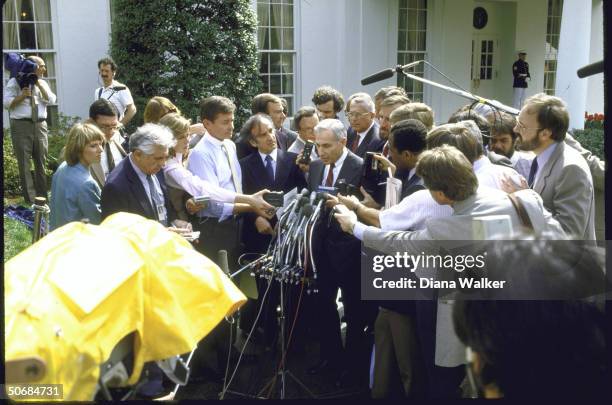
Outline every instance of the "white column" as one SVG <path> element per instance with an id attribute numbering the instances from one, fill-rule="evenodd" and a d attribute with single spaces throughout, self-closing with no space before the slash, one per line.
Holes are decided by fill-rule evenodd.
<path id="1" fill-rule="evenodd" d="M 592 5 L 591 1 L 573 0 L 564 0 L 559 44 L 557 69 L 555 95 L 561 98 L 567 103 L 570 115 L 570 128 L 584 129 L 584 114 L 586 106 L 588 80 L 577 78 L 576 70 L 589 63 L 591 24 L 591 11 Z"/>

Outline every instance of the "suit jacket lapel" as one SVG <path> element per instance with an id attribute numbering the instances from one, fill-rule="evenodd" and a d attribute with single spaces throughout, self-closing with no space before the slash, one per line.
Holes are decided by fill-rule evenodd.
<path id="1" fill-rule="evenodd" d="M 344 179 L 348 183 L 352 183 L 351 181 L 353 176 L 355 175 L 354 171 L 353 158 L 353 154 L 349 151 L 343 163 L 340 171 L 334 184 L 335 186 L 339 179 Z"/>
<path id="2" fill-rule="evenodd" d="M 309 174 L 310 178 L 310 184 L 313 184 L 315 187 L 315 189 L 322 184 L 322 177 L 324 172 L 325 166 L 322 161 L 319 160 L 320 164 L 319 164 L 315 166 L 311 166 Z"/>
<path id="3" fill-rule="evenodd" d="M 277 157 L 276 164 L 275 179 L 273 184 L 275 188 L 282 189 L 282 187 L 285 183 L 290 171 L 290 166 L 287 160 L 287 156 L 284 152 L 277 148 Z"/>
<path id="4" fill-rule="evenodd" d="M 271 187 L 271 184 L 267 184 L 267 173 L 264 165 L 258 152 L 256 150 L 250 157 L 248 164 L 249 167 L 252 172 L 252 178 L 254 179 L 256 188 L 258 190 Z"/>
<path id="5" fill-rule="evenodd" d="M 548 160 L 546 164 L 542 169 L 542 172 L 538 179 L 533 188 L 537 193 L 541 195 L 546 187 L 546 185 L 548 178 L 552 174 L 552 170 L 555 165 L 557 161 L 563 154 L 564 150 L 564 146 L 563 142 L 559 142 L 556 147 L 554 151 Z"/>
<path id="6" fill-rule="evenodd" d="M 356 155 L 361 156 L 365 155 L 368 146 L 372 139 L 375 127 L 375 125 L 372 125 L 372 126 L 365 136 L 355 153 Z"/>
<path id="7" fill-rule="evenodd" d="M 119 142 L 117 142 L 113 137 L 112 141 L 117 148 L 120 153 L 124 159 L 127 155 L 127 153 L 124 149 Z"/>
<path id="8" fill-rule="evenodd" d="M 90 172 L 95 181 L 97 182 L 101 189 L 102 187 L 103 189 L 105 182 L 105 178 L 103 170 L 100 163 L 94 163 L 90 165 Z"/>

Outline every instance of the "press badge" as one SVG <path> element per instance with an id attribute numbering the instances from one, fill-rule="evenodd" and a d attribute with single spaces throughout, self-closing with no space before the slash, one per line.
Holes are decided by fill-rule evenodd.
<path id="1" fill-rule="evenodd" d="M 158 204 L 157 207 L 157 212 L 158 220 L 161 222 L 165 222 L 166 220 L 166 209 L 164 205 L 165 204 Z"/>

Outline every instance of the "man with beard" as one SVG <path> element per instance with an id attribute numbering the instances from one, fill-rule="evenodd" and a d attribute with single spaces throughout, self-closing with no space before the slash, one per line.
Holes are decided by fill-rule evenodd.
<path id="1" fill-rule="evenodd" d="M 491 126 L 491 138 L 489 144 L 490 151 L 508 158 L 511 162 L 514 169 L 526 179 L 529 174 L 529 170 L 533 156 L 528 156 L 526 153 L 516 150 L 518 135 L 514 130 L 516 123 L 516 118 L 513 116 L 504 112 L 495 113 L 494 120 Z"/>
<path id="2" fill-rule="evenodd" d="M 594 218 L 595 214 L 593 181 L 588 165 L 582 156 L 574 149 L 565 145 L 564 141 L 569 124 L 569 115 L 564 102 L 559 98 L 540 93 L 527 99 L 517 119 L 515 130 L 519 134 L 522 149 L 534 152 L 536 156 L 531 165 L 527 184 L 523 184 L 523 188 L 530 187 L 541 195 L 544 205 L 561 225 L 567 234 L 579 239 L 595 240 Z M 507 191 L 513 191 L 509 181 Z"/>

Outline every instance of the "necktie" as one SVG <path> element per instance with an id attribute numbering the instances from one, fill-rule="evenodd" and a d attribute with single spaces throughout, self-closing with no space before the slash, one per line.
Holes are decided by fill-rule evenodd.
<path id="1" fill-rule="evenodd" d="M 274 182 L 274 172 L 272 164 L 272 157 L 268 154 L 265 159 L 266 163 L 265 168 L 267 173 L 268 179 L 268 185 L 271 186 Z"/>
<path id="2" fill-rule="evenodd" d="M 35 86 L 33 84 L 31 87 L 31 112 L 32 110 L 31 115 L 32 122 L 38 122 L 39 117 L 38 114 L 38 105 L 35 94 L 36 90 Z"/>
<path id="3" fill-rule="evenodd" d="M 225 143 L 224 142 L 221 146 L 221 147 L 227 159 L 230 168 L 232 179 L 233 185 L 234 183 L 235 190 L 238 194 L 242 194 L 242 189 L 241 185 L 237 180 L 237 173 L 234 166 L 233 162 L 231 158 L 227 147 Z"/>
<path id="4" fill-rule="evenodd" d="M 159 222 L 165 225 L 167 224 L 166 218 L 165 211 L 160 215 L 159 209 L 165 209 L 163 200 L 158 193 L 154 183 L 151 175 L 146 175 L 147 179 L 151 200 L 156 217 Z"/>
<path id="5" fill-rule="evenodd" d="M 334 163 L 331 163 L 329 167 L 329 169 L 328 174 L 326 178 L 325 185 L 327 187 L 332 187 L 333 185 L 333 178 L 334 176 L 333 171 L 335 166 Z"/>
<path id="6" fill-rule="evenodd" d="M 537 158 L 534 158 L 534 159 L 531 165 L 528 181 L 528 186 L 532 189 L 534 184 L 535 178 L 535 176 L 538 170 L 538 165 Z"/>
<path id="7" fill-rule="evenodd" d="M 114 169 L 115 165 L 114 159 L 111 150 L 110 146 L 110 142 L 106 142 L 105 145 L 105 152 L 107 160 L 108 168 L 108 172 L 110 175 L 110 172 Z"/>
<path id="8" fill-rule="evenodd" d="M 359 145 L 359 142 L 360 138 L 358 134 L 355 134 L 355 137 L 352 143 L 351 148 L 351 150 L 354 154 L 357 150 Z"/>

